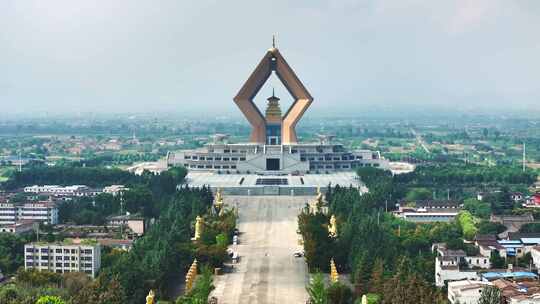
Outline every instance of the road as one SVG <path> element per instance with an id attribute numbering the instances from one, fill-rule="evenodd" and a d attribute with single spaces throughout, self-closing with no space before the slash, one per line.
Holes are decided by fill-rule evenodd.
<path id="1" fill-rule="evenodd" d="M 297 224 L 297 216 L 300 210 L 312 197 L 268 196 L 236 196 L 234 197 L 225 197 L 225 204 L 238 205 L 239 211 L 238 227 L 240 231 L 239 244 L 232 247 L 238 252 L 240 260 L 234 267 L 234 272 L 215 277 L 214 285 L 217 287 L 211 295 L 218 298 L 219 304 L 254 303 L 304 304 L 308 298 L 305 288 L 308 277 L 307 267 L 303 258 L 293 258 L 293 253 L 302 247 L 298 245 Z"/>

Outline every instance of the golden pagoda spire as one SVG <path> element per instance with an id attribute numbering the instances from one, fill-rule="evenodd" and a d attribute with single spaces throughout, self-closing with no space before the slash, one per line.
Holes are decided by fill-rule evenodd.
<path id="1" fill-rule="evenodd" d="M 337 283 L 339 280 L 339 274 L 337 271 L 337 269 L 333 257 L 330 262 L 330 279 L 332 283 Z"/>
<path id="2" fill-rule="evenodd" d="M 187 274 L 186 275 L 186 281 L 185 279 L 186 285 L 186 293 L 190 292 L 193 287 L 193 282 L 194 284 L 197 274 L 197 266 L 198 264 L 197 259 L 194 259 L 194 261 L 190 267 Z"/>

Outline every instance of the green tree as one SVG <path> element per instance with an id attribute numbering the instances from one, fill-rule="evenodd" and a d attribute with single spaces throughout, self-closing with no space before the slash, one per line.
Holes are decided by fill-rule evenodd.
<path id="1" fill-rule="evenodd" d="M 382 259 L 381 258 L 377 258 L 374 263 L 374 264 L 369 285 L 369 288 L 370 292 L 375 293 L 377 294 L 382 292 L 383 290 L 384 278 L 384 263 Z"/>
<path id="2" fill-rule="evenodd" d="M 426 188 L 413 188 L 408 192 L 406 196 L 406 200 L 412 202 L 419 200 L 424 200 L 431 199 L 432 197 L 432 191 Z"/>
<path id="3" fill-rule="evenodd" d="M 330 304 L 347 304 L 352 303 L 352 298 L 353 298 L 351 289 L 347 286 L 340 282 L 337 282 L 332 284 L 328 287 L 326 293 L 327 291 L 328 299 Z"/>
<path id="4" fill-rule="evenodd" d="M 466 211 L 460 211 L 457 217 L 456 218 L 457 222 L 461 228 L 463 233 L 463 236 L 468 240 L 472 240 L 475 236 L 477 232 L 477 229 L 475 225 L 474 219 L 470 212 Z"/>
<path id="5" fill-rule="evenodd" d="M 65 302 L 60 298 L 56 296 L 41 296 L 36 303 L 37 304 L 64 304 L 67 302 Z"/>
<path id="6" fill-rule="evenodd" d="M 312 304 L 328 304 L 328 294 L 324 284 L 324 279 L 322 273 L 318 272 L 311 276 L 312 277 L 309 284 L 306 289 L 308 293 L 310 300 Z"/>
<path id="7" fill-rule="evenodd" d="M 487 286 L 482 289 L 482 293 L 480 298 L 478 302 L 478 304 L 500 304 L 501 302 L 501 295 L 500 291 L 497 287 L 491 286 Z"/>
<path id="8" fill-rule="evenodd" d="M 480 218 L 487 219 L 490 217 L 491 213 L 491 206 L 489 203 L 480 201 L 474 198 L 470 198 L 465 200 L 464 201 L 464 209 L 467 210 L 473 215 Z"/>
<path id="9" fill-rule="evenodd" d="M 494 250 L 491 252 L 490 261 L 490 262 L 493 268 L 504 268 L 505 266 L 505 259 L 501 257 L 499 252 L 498 250 Z"/>

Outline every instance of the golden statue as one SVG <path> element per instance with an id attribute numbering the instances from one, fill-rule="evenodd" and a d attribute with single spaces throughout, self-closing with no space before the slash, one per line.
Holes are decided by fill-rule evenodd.
<path id="1" fill-rule="evenodd" d="M 194 240 L 198 240 L 201 238 L 203 227 L 203 218 L 199 216 L 196 217 L 195 231 L 195 235 Z"/>
<path id="2" fill-rule="evenodd" d="M 146 297 L 146 304 L 154 304 L 155 302 L 155 294 L 153 290 L 150 290 L 148 295 Z"/>
<path id="3" fill-rule="evenodd" d="M 317 202 L 321 203 L 322 204 L 324 199 L 324 195 L 323 195 L 319 186 L 317 188 L 317 199 L 316 197 Z"/>
<path id="4" fill-rule="evenodd" d="M 367 296 L 364 294 L 361 299 L 361 304 L 368 304 Z"/>
<path id="5" fill-rule="evenodd" d="M 339 274 L 337 271 L 337 269 L 333 257 L 330 262 L 330 278 L 331 282 L 336 283 L 339 281 Z"/>
<path id="6" fill-rule="evenodd" d="M 330 223 L 328 227 L 329 235 L 334 238 L 337 237 L 338 232 L 337 230 L 337 226 L 336 219 L 335 215 L 332 215 L 330 219 Z"/>
<path id="7" fill-rule="evenodd" d="M 216 190 L 216 194 L 214 198 L 214 205 L 219 206 L 221 206 L 223 203 L 222 191 L 221 188 L 219 188 Z"/>

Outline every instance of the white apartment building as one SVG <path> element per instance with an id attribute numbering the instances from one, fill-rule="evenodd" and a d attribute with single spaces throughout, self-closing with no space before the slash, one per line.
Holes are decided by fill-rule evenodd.
<path id="1" fill-rule="evenodd" d="M 464 258 L 469 268 L 477 268 L 490 269 L 491 265 L 490 258 L 486 256 L 466 256 Z"/>
<path id="2" fill-rule="evenodd" d="M 479 279 L 478 273 L 473 270 L 460 270 L 459 265 L 459 260 L 453 257 L 436 257 L 435 266 L 435 285 L 438 287 L 443 287 L 447 283 L 453 281 L 457 281 L 466 279 L 475 280 Z"/>
<path id="3" fill-rule="evenodd" d="M 130 189 L 122 185 L 112 185 L 103 188 L 103 193 L 107 193 L 112 195 L 115 196 L 124 191 L 128 191 Z"/>
<path id="4" fill-rule="evenodd" d="M 101 248 L 98 242 L 94 240 L 69 239 L 62 243 L 32 243 L 25 245 L 25 269 L 36 269 L 40 271 L 44 270 L 58 273 L 79 272 L 85 273 L 94 278 L 99 270 L 101 261 Z"/>
<path id="5" fill-rule="evenodd" d="M 448 299 L 451 304 L 459 303 L 460 304 L 477 304 L 481 297 L 482 289 L 486 286 L 492 285 L 492 282 L 476 281 L 467 279 L 459 281 L 448 282 Z"/>
<path id="6" fill-rule="evenodd" d="M 32 186 L 24 187 L 24 192 L 27 193 L 44 194 L 48 194 L 58 196 L 80 196 L 78 197 L 87 196 L 93 196 L 101 192 L 100 191 L 92 190 L 88 186 L 82 185 L 73 185 L 64 187 L 56 185 L 43 185 L 41 186 L 36 185 Z"/>
<path id="7" fill-rule="evenodd" d="M 54 202 L 47 201 L 45 202 L 29 202 L 21 204 L 9 203 L 0 203 L 0 225 L 12 225 L 19 221 L 29 220 L 38 221 L 47 224 L 53 225 L 58 224 L 58 208 Z"/>

